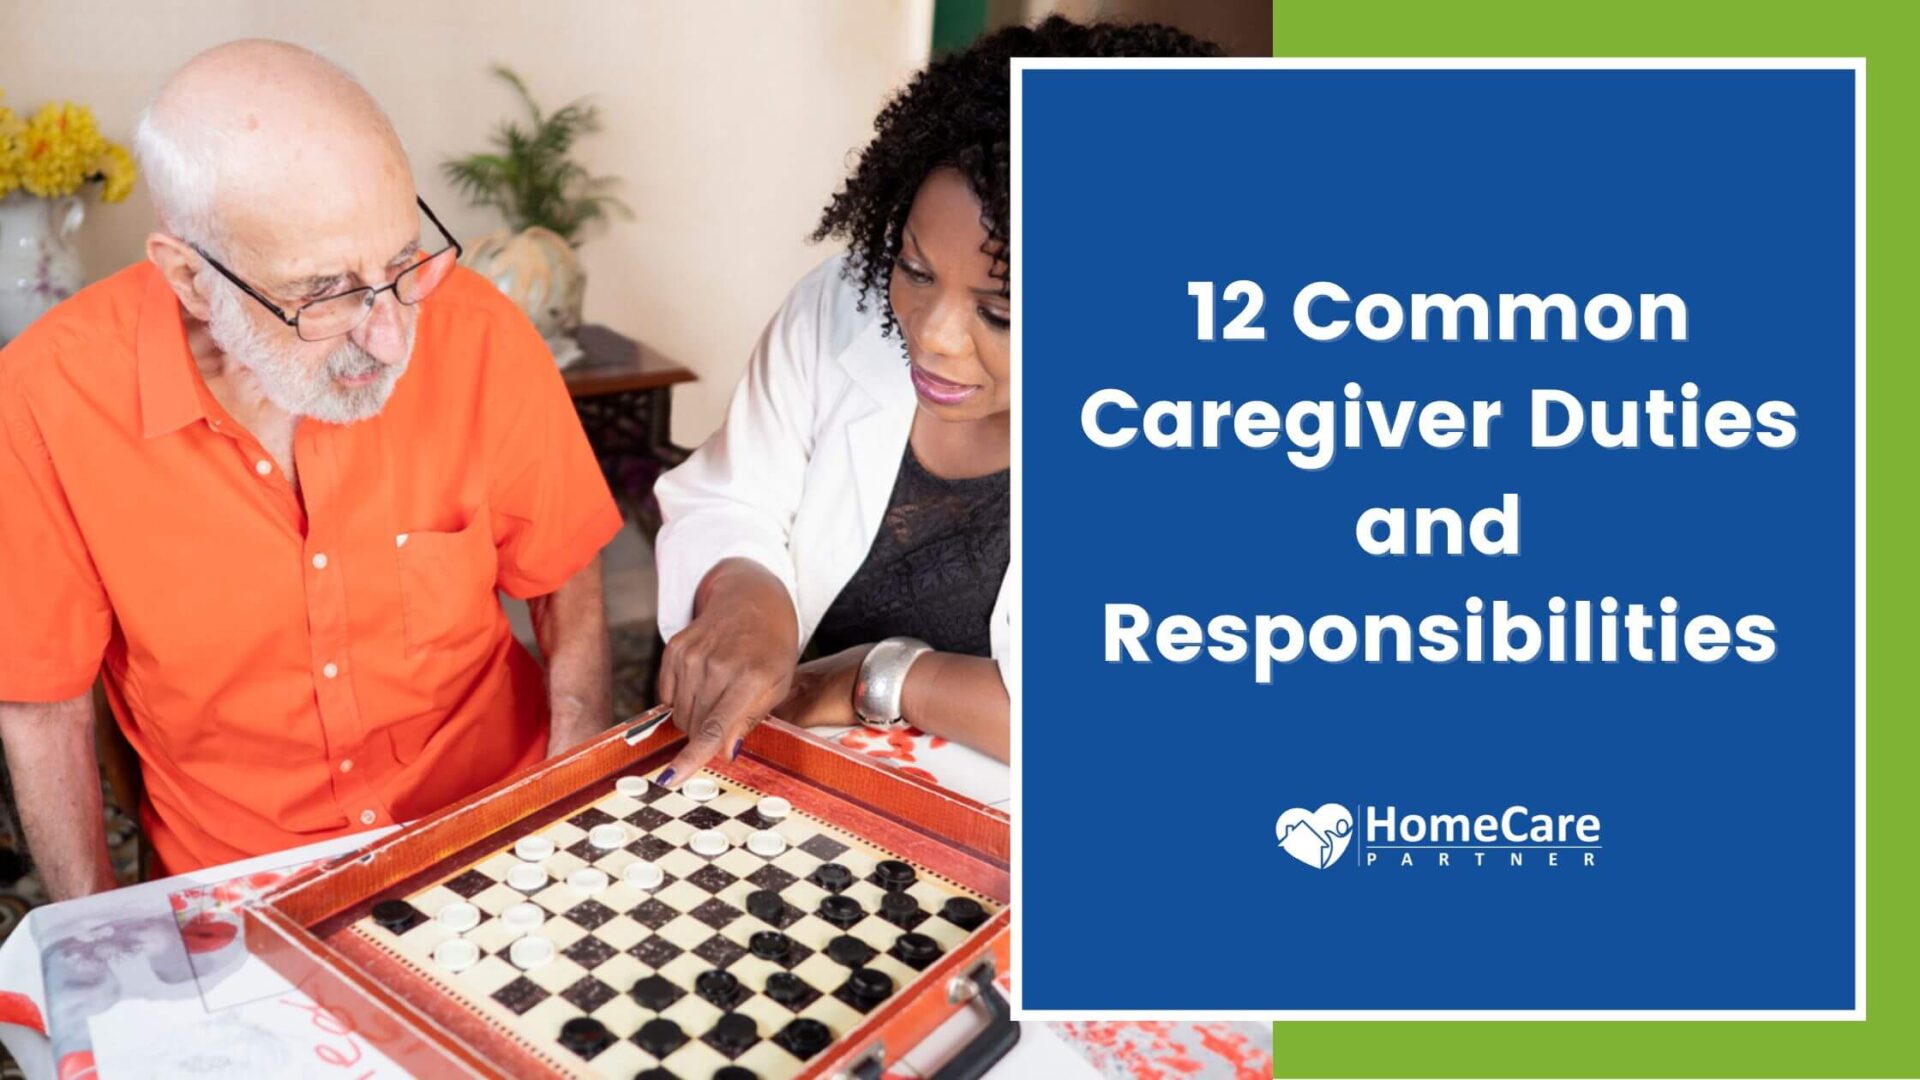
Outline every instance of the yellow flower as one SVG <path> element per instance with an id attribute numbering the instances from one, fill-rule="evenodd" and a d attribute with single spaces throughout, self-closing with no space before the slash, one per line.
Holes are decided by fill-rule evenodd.
<path id="1" fill-rule="evenodd" d="M 90 110 L 85 107 L 63 102 L 44 105 L 26 126 L 24 160 L 21 167 L 24 188 L 32 194 L 51 198 L 73 194 L 88 177 L 90 168 L 102 153 L 105 141 L 99 134 Z"/>
<path id="2" fill-rule="evenodd" d="M 20 167 L 24 150 L 23 136 L 27 127 L 9 108 L 0 103 L 0 197 L 4 197 L 21 185 Z"/>
<path id="3" fill-rule="evenodd" d="M 103 180 L 102 200 L 109 203 L 121 202 L 130 194 L 136 177 L 135 165 L 129 151 L 116 144 L 107 142 L 93 169 Z"/>

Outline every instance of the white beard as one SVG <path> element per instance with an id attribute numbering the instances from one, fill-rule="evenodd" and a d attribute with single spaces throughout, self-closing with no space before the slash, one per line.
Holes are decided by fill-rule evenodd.
<path id="1" fill-rule="evenodd" d="M 238 289 L 221 280 L 208 290 L 210 313 L 208 332 L 214 342 L 228 358 L 252 373 L 270 403 L 290 415 L 338 425 L 352 424 L 379 414 L 408 365 L 414 343 L 415 326 L 409 324 L 403 360 L 387 366 L 346 338 L 320 363 L 310 367 L 297 356 L 294 349 L 277 342 L 254 324 Z M 345 388 L 335 381 L 343 377 L 363 376 L 374 371 L 380 372 L 372 383 Z"/>

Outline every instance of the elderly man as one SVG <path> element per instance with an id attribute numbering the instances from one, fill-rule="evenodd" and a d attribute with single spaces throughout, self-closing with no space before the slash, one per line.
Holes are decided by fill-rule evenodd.
<path id="1" fill-rule="evenodd" d="M 306 51 L 275 42 L 234 42 L 194 58 L 164 85 L 135 137 L 162 230 L 147 237 L 146 258 L 59 305 L 0 355 L 0 734 L 35 861 L 56 898 L 113 886 L 103 841 L 89 689 L 99 674 L 120 725 L 142 760 L 146 796 L 140 813 L 162 870 L 177 872 L 413 818 L 464 797 L 601 729 L 612 719 L 598 552 L 621 525 L 550 356 L 530 322 L 486 281 L 457 265 L 458 245 L 416 196 L 409 161 L 382 111 L 350 76 Z M 546 670 L 511 635 L 495 590 L 529 599 Z"/>

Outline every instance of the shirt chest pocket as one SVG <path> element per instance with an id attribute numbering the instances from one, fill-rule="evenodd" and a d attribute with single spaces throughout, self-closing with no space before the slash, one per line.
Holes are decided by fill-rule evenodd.
<path id="1" fill-rule="evenodd" d="M 488 513 L 484 507 L 476 511 L 464 527 L 451 531 L 414 531 L 397 538 L 400 586 L 408 656 L 427 651 L 455 651 L 487 637 L 501 615 L 496 593 L 497 559 Z"/>

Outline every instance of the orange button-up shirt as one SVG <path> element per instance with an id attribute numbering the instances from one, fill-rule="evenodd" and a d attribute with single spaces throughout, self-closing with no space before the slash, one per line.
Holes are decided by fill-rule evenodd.
<path id="1" fill-rule="evenodd" d="M 71 700 L 103 673 L 114 713 L 144 766 L 143 822 L 163 869 L 175 873 L 417 817 L 470 794 L 543 757 L 549 726 L 543 671 L 511 633 L 496 594 L 544 596 L 588 564 L 621 523 L 550 354 L 528 320 L 483 277 L 461 268 L 421 305 L 411 364 L 378 417 L 347 426 L 301 421 L 293 443 L 300 494 L 258 442 L 223 410 L 198 374 L 176 299 L 157 271 L 144 263 L 119 272 L 55 308 L 0 353 L 0 701 Z"/>

